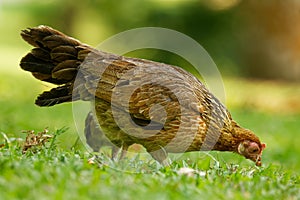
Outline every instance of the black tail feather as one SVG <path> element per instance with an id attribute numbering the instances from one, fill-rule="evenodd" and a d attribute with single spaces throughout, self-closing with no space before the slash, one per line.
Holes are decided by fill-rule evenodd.
<path id="1" fill-rule="evenodd" d="M 45 106 L 51 106 L 62 103 L 67 102 L 71 102 L 72 100 L 76 100 L 80 99 L 75 96 L 73 98 L 72 93 L 72 85 L 65 85 L 60 87 L 54 88 L 49 91 L 44 92 L 38 96 L 35 102 L 36 105 L 44 107 Z"/>
<path id="2" fill-rule="evenodd" d="M 43 60 L 33 55 L 35 54 L 32 53 L 28 53 L 26 56 L 21 59 L 20 65 L 22 69 L 31 72 L 38 72 L 44 74 L 51 74 L 52 71 L 55 66 L 55 64 L 51 62 Z"/>
<path id="3" fill-rule="evenodd" d="M 49 27 L 45 26 L 37 26 L 39 27 L 29 28 L 21 32 L 21 35 L 24 40 L 35 47 L 25 56 L 21 59 L 20 66 L 23 70 L 31 72 L 34 77 L 40 80 L 63 86 L 61 86 L 45 92 L 40 95 L 36 100 L 36 104 L 40 106 L 52 106 L 60 103 L 72 101 L 72 90 L 74 82 L 78 72 L 78 68 L 82 61 L 83 51 L 85 56 L 90 52 L 91 48 L 81 43 L 77 40 Z M 75 97 L 73 100 L 77 100 Z"/>

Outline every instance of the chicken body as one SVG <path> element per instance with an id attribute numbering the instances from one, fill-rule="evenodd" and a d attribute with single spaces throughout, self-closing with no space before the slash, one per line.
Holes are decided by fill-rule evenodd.
<path id="1" fill-rule="evenodd" d="M 21 35 L 25 41 L 36 47 L 22 59 L 20 64 L 21 68 L 32 73 L 35 78 L 59 85 L 58 87 L 43 93 L 36 99 L 36 104 L 40 106 L 51 106 L 61 103 L 79 100 L 92 101 L 95 115 L 97 120 L 93 120 L 90 113 L 87 118 L 85 131 L 88 144 L 93 147 L 101 146 L 103 142 L 101 132 L 118 148 L 125 150 L 131 145 L 135 143 L 143 145 L 153 158 L 164 164 L 168 152 L 177 153 L 192 151 L 209 150 L 230 151 L 238 153 L 249 159 L 253 160 L 257 165 L 261 165 L 261 155 L 265 145 L 261 143 L 258 137 L 249 130 L 240 127 L 231 117 L 230 113 L 220 101 L 210 93 L 202 83 L 191 74 L 178 67 L 142 59 L 123 57 L 97 50 L 61 33 L 47 26 L 41 26 L 22 31 Z M 89 136 L 99 134 L 99 140 L 90 140 Z M 94 128 L 98 123 L 101 127 L 101 131 Z"/>

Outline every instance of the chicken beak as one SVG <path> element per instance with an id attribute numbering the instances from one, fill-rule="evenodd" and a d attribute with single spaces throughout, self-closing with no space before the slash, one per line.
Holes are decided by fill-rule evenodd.
<path id="1" fill-rule="evenodd" d="M 256 166 L 259 166 L 259 168 L 262 164 L 261 159 L 261 155 L 258 155 L 256 161 L 255 162 Z"/>
<path id="2" fill-rule="evenodd" d="M 256 166 L 261 166 L 262 165 L 261 158 L 263 150 L 266 148 L 266 144 L 264 143 L 262 143 L 261 146 L 261 151 L 259 155 L 258 154 L 257 158 L 255 162 Z"/>

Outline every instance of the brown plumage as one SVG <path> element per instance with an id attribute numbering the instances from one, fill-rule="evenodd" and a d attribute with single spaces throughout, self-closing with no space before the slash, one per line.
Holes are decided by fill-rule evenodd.
<path id="1" fill-rule="evenodd" d="M 52 106 L 56 104 L 78 100 L 85 100 L 93 103 L 98 121 L 102 131 L 97 128 L 91 113 L 87 116 L 85 132 L 88 144 L 95 150 L 107 143 L 100 140 L 104 134 L 118 148 L 126 149 L 131 145 L 135 143 L 143 145 L 153 158 L 162 163 L 166 162 L 168 152 L 174 153 L 191 151 L 208 150 L 230 151 L 238 153 L 260 165 L 262 151 L 265 147 L 254 133 L 239 126 L 231 117 L 230 113 L 218 99 L 214 97 L 199 80 L 189 73 L 178 67 L 142 59 L 123 57 L 97 50 L 61 33 L 47 26 L 41 26 L 21 31 L 21 37 L 35 48 L 22 59 L 20 64 L 21 68 L 32 73 L 34 77 L 40 80 L 56 84 L 60 86 L 43 93 L 36 98 L 36 104 L 40 106 Z M 99 143 L 89 137 L 99 135 Z"/>
<path id="2" fill-rule="evenodd" d="M 102 147 L 106 146 L 110 146 L 112 149 L 112 159 L 116 159 L 120 150 L 121 149 L 111 143 L 105 136 L 102 131 L 100 127 L 97 119 L 95 119 L 93 112 L 89 112 L 86 118 L 85 123 L 85 127 L 84 132 L 86 139 L 87 144 L 92 148 L 94 152 L 99 152 Z M 124 147 L 121 151 L 120 159 L 122 159 L 126 154 L 127 150 L 128 149 Z"/>

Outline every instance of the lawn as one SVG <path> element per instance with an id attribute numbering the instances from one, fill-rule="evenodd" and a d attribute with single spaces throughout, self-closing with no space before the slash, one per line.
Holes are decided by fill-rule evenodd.
<path id="1" fill-rule="evenodd" d="M 51 87 L 35 80 L 28 73 L 3 71 L 1 72 L 0 87 L 0 114 L 0 199 L 300 199 L 300 193 L 300 158 L 299 160 L 300 150 L 298 137 L 300 116 L 299 108 L 293 99 L 299 97 L 299 90 L 297 85 L 233 79 L 226 79 L 225 84 L 228 98 L 227 103 L 236 121 L 255 132 L 267 145 L 263 158 L 263 167 L 257 167 L 250 161 L 231 153 L 210 152 L 209 155 L 200 152 L 188 153 L 168 167 L 163 167 L 151 162 L 128 158 L 112 165 L 121 165 L 132 166 L 134 173 L 117 170 L 97 162 L 93 164 L 88 160 L 93 156 L 79 143 L 75 143 L 78 136 L 73 119 L 71 104 L 61 105 L 49 108 L 40 108 L 34 105 L 35 96 L 42 91 Z M 28 130 L 43 131 L 46 127 L 55 137 L 34 152 L 29 151 L 22 155 L 23 142 L 27 134 L 21 130 Z M 191 172 L 182 172 L 186 168 L 195 170 Z M 104 155 L 100 154 L 99 159 L 107 159 Z M 62 130 L 63 126 L 70 129 Z"/>

